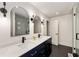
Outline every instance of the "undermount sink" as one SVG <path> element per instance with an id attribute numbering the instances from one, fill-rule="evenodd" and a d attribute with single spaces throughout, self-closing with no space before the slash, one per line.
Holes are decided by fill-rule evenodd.
<path id="1" fill-rule="evenodd" d="M 15 45 L 20 46 L 24 44 L 22 43 L 19 43 Z"/>
<path id="2" fill-rule="evenodd" d="M 28 41 L 35 42 L 39 39 L 37 38 L 33 39 L 31 39 Z"/>
<path id="3" fill-rule="evenodd" d="M 23 43 L 21 42 L 17 44 L 16 45 L 21 48 L 28 47 L 29 42 L 30 43 L 33 45 L 34 43 L 35 45 L 38 40 L 39 42 L 39 38 L 34 38 L 36 39 L 29 39 L 24 41 L 26 42 Z"/>

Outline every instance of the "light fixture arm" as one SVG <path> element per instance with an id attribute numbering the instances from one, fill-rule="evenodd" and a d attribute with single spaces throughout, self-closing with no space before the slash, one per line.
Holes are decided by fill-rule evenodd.
<path id="1" fill-rule="evenodd" d="M 3 2 L 4 7 L 5 9 L 6 3 L 6 2 Z"/>
<path id="2" fill-rule="evenodd" d="M 3 2 L 3 6 L 5 7 L 1 8 L 0 9 L 0 10 L 3 14 L 5 18 L 6 16 L 7 10 L 5 9 L 6 3 L 7 2 Z"/>

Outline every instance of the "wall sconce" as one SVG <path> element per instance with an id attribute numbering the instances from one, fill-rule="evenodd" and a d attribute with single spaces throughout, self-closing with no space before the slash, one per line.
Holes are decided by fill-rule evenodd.
<path id="1" fill-rule="evenodd" d="M 40 22 L 43 24 L 43 21 Z"/>
<path id="2" fill-rule="evenodd" d="M 32 21 L 35 19 L 31 18 L 31 22 Z"/>
<path id="3" fill-rule="evenodd" d="M 3 14 L 4 17 L 6 17 L 7 10 L 5 9 L 6 3 L 7 2 L 3 2 L 3 6 L 5 7 L 1 8 L 0 9 L 0 10 Z"/>
<path id="4" fill-rule="evenodd" d="M 32 15 L 31 20 L 33 23 L 34 21 L 34 17 L 36 16 Z"/>
<path id="5" fill-rule="evenodd" d="M 44 24 L 44 18 L 41 22 L 41 24 Z"/>

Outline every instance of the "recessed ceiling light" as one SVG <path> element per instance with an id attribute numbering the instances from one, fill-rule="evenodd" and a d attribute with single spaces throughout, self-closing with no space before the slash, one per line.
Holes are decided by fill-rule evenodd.
<path id="1" fill-rule="evenodd" d="M 59 15 L 59 12 L 56 12 L 56 15 Z"/>
<path id="2" fill-rule="evenodd" d="M 15 7 L 18 8 L 18 6 Z"/>

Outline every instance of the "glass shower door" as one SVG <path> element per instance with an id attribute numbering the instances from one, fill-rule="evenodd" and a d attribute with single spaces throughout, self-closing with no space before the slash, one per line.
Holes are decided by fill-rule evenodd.
<path id="1" fill-rule="evenodd" d="M 75 26 L 76 30 L 76 52 L 79 56 L 79 7 L 77 7 L 76 12 L 76 24 L 75 22 L 76 28 Z"/>

